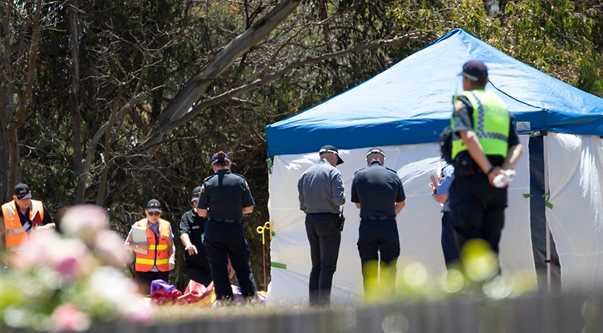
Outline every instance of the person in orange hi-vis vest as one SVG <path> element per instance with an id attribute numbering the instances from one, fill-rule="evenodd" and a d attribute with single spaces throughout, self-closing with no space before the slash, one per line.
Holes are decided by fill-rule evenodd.
<path id="1" fill-rule="evenodd" d="M 134 224 L 124 244 L 125 248 L 136 252 L 135 264 L 136 278 L 143 292 L 146 293 L 150 291 L 151 281 L 160 279 L 169 282 L 169 272 L 175 267 L 175 248 L 173 239 L 174 237 L 170 222 L 161 218 L 162 211 L 160 201 L 153 199 L 148 202 L 146 209 L 146 218 L 140 220 Z M 142 233 L 146 231 L 146 241 L 134 240 L 134 232 Z"/>
<path id="2" fill-rule="evenodd" d="M 51 216 L 41 201 L 33 200 L 29 186 L 20 182 L 14 189 L 13 200 L 2 205 L 0 212 L 0 248 L 5 249 L 9 254 L 9 261 L 26 248 L 31 230 L 44 229 L 56 229 Z"/>

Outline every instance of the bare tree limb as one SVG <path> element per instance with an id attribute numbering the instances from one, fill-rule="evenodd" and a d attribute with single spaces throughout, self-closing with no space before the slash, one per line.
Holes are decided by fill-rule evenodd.
<path id="1" fill-rule="evenodd" d="M 327 60 L 344 56 L 345 55 L 371 49 L 402 45 L 414 40 L 425 39 L 429 40 L 434 38 L 435 34 L 428 32 L 413 32 L 400 37 L 387 40 L 378 40 L 370 43 L 358 45 L 346 50 L 331 53 L 316 57 L 310 57 L 290 64 L 278 72 L 272 74 L 240 87 L 233 89 L 195 105 L 193 109 L 185 115 L 175 121 L 163 125 L 162 131 L 166 133 L 172 130 L 176 127 L 189 121 L 196 117 L 203 109 L 220 103 L 239 95 L 276 80 L 292 71 L 302 67 L 312 65 Z"/>
<path id="2" fill-rule="evenodd" d="M 14 117 L 7 130 L 9 157 L 9 177 L 8 188 L 12 188 L 16 185 L 18 176 L 17 174 L 19 163 L 18 138 L 17 129 L 23 122 L 25 115 L 27 102 L 31 95 L 33 85 L 33 81 L 35 77 L 35 70 L 37 58 L 40 29 L 40 13 L 42 9 L 41 0 L 36 0 L 36 8 L 34 16 L 33 29 L 33 35 L 29 51 L 28 68 L 28 74 L 24 91 L 15 90 L 18 97 L 18 105 Z M 13 82 L 13 86 L 16 87 Z"/>
<path id="3" fill-rule="evenodd" d="M 161 141 L 163 136 L 168 132 L 162 124 L 175 122 L 187 113 L 192 106 L 202 97 L 204 91 L 212 80 L 217 77 L 231 65 L 237 59 L 252 47 L 265 38 L 284 20 L 297 8 L 301 0 L 283 0 L 274 8 L 258 21 L 254 22 L 252 26 L 242 34 L 234 39 L 205 66 L 201 72 L 190 79 L 172 102 L 163 110 L 158 120 L 150 129 L 143 143 L 146 148 L 153 147 L 157 142 Z"/>

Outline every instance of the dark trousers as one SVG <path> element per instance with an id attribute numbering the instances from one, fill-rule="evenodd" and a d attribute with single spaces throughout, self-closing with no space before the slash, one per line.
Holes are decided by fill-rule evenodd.
<path id="1" fill-rule="evenodd" d="M 166 282 L 169 282 L 169 276 L 170 272 L 140 272 L 136 271 L 136 279 L 144 295 L 150 294 L 150 286 L 152 281 L 160 279 Z"/>
<path id="2" fill-rule="evenodd" d="M 449 191 L 451 215 L 455 233 L 458 249 L 462 249 L 466 242 L 471 239 L 482 239 L 489 243 L 492 249 L 495 253 L 499 253 L 499 243 L 504 223 L 504 211 L 507 205 L 507 188 L 502 189 L 491 187 L 485 174 L 480 173 L 467 177 L 456 177 Z"/>
<path id="3" fill-rule="evenodd" d="M 441 243 L 445 261 L 447 268 L 452 264 L 460 259 L 460 255 L 455 238 L 454 229 L 452 224 L 451 215 L 449 211 L 445 211 L 442 215 L 442 222 Z"/>
<path id="4" fill-rule="evenodd" d="M 395 218 L 389 218 L 386 220 L 371 220 L 362 218 L 359 229 L 359 238 L 357 244 L 362 266 L 363 278 L 365 293 L 370 286 L 371 282 L 377 281 L 379 274 L 378 270 L 381 268 L 382 276 L 386 271 L 386 267 L 390 273 L 394 282 L 396 278 L 396 268 L 397 260 L 400 254 L 400 245 L 397 224 Z M 392 284 L 392 290 L 395 290 L 395 284 Z"/>
<path id="5" fill-rule="evenodd" d="M 203 267 L 188 263 L 186 263 L 185 270 L 187 276 L 189 280 L 194 280 L 194 281 L 202 284 L 207 287 L 212 281 L 211 271 Z"/>
<path id="6" fill-rule="evenodd" d="M 250 297 L 255 296 L 257 290 L 252 272 L 249 263 L 249 249 L 244 234 L 244 228 L 242 223 L 237 222 L 233 223 L 219 222 L 209 219 L 206 224 L 205 229 L 205 237 L 204 242 L 211 269 L 211 274 L 214 284 L 217 300 L 232 300 L 233 296 L 227 269 L 228 261 L 229 257 L 242 293 L 244 297 Z"/>
<path id="7" fill-rule="evenodd" d="M 307 214 L 305 221 L 307 234 L 310 245 L 312 266 L 309 282 L 309 302 L 311 306 L 324 305 L 329 305 L 333 278 L 336 268 L 341 240 L 340 221 L 338 214 L 326 214 Z"/>

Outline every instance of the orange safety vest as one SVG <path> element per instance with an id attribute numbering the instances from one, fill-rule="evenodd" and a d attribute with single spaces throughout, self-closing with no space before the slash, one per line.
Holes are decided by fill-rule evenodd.
<path id="1" fill-rule="evenodd" d="M 146 254 L 136 252 L 135 270 L 139 272 L 148 272 L 152 270 L 155 265 L 159 271 L 164 272 L 169 271 L 169 252 L 168 245 L 170 237 L 170 224 L 167 220 L 160 219 L 158 228 L 159 234 L 159 238 L 148 226 L 148 221 L 146 218 L 137 222 L 140 227 L 146 228 L 147 238 L 147 243 L 149 244 L 149 248 Z"/>
<path id="2" fill-rule="evenodd" d="M 5 234 L 6 248 L 8 252 L 23 251 L 27 245 L 28 241 L 27 233 L 24 229 L 19 217 L 15 201 L 14 200 L 2 205 L 2 210 L 5 227 Z M 29 218 L 32 223 L 33 224 L 35 219 L 36 214 L 39 214 L 39 222 L 43 221 L 44 217 L 44 213 L 43 202 L 36 200 L 31 200 L 31 205 L 29 214 Z M 32 224 L 32 228 L 36 226 Z"/>

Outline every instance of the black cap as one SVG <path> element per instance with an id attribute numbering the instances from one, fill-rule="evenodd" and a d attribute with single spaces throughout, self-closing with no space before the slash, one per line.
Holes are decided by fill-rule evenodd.
<path id="1" fill-rule="evenodd" d="M 220 152 L 216 153 L 212 156 L 211 163 L 212 165 L 218 162 L 219 162 L 219 156 L 218 158 L 219 153 Z M 225 158 L 224 156 L 224 161 L 229 162 L 230 162 L 230 160 L 229 156 L 225 153 L 224 152 Z"/>
<path id="2" fill-rule="evenodd" d="M 14 195 L 20 200 L 25 199 L 32 198 L 31 192 L 29 186 L 25 184 L 21 183 L 20 183 L 15 186 L 14 191 Z"/>
<path id="3" fill-rule="evenodd" d="M 344 162 L 341 158 L 338 153 L 338 149 L 335 147 L 331 145 L 325 145 L 319 150 L 319 154 L 328 153 L 333 153 L 337 155 L 338 159 L 338 160 L 336 164 L 337 165 L 344 163 Z"/>
<path id="4" fill-rule="evenodd" d="M 191 201 L 197 201 L 201 193 L 203 187 L 199 186 L 195 188 L 192 193 L 192 197 Z"/>
<path id="5" fill-rule="evenodd" d="M 161 207 L 161 205 L 159 201 L 155 199 L 152 199 L 147 203 L 146 210 L 147 208 L 147 212 L 162 212 Z"/>
<path id="6" fill-rule="evenodd" d="M 488 76 L 488 70 L 486 66 L 482 61 L 475 59 L 468 61 L 463 65 L 463 70 L 457 75 L 463 76 L 469 79 L 469 80 L 477 82 L 486 79 Z"/>
<path id="7" fill-rule="evenodd" d="M 385 156 L 385 154 L 383 150 L 379 148 L 372 148 L 368 150 L 366 156 L 367 157 L 371 154 L 376 153 L 381 154 L 384 158 Z"/>

